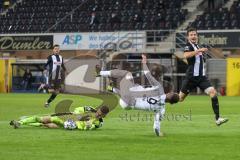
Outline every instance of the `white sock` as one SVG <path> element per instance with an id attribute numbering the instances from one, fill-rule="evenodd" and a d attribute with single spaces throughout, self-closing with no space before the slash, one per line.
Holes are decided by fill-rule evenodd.
<path id="1" fill-rule="evenodd" d="M 100 75 L 104 77 L 107 77 L 111 75 L 111 71 L 100 71 Z"/>
<path id="2" fill-rule="evenodd" d="M 159 128 L 159 132 L 160 130 L 160 119 L 159 121 L 160 117 L 160 113 L 158 112 L 156 112 L 154 118 L 154 124 L 153 128 L 156 129 L 154 128 Z"/>
<path id="3" fill-rule="evenodd" d="M 127 110 L 132 109 L 129 105 L 120 98 L 119 101 L 119 103 L 121 107 L 122 108 Z"/>
<path id="4" fill-rule="evenodd" d="M 111 89 L 113 90 L 113 93 L 119 94 L 119 89 L 115 88 Z"/>

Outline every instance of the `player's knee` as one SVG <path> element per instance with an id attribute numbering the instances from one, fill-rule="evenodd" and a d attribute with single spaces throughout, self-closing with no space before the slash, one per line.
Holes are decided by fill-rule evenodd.
<path id="1" fill-rule="evenodd" d="M 55 89 L 54 94 L 57 94 L 55 95 L 59 94 L 60 90 L 59 92 L 59 89 Z"/>
<path id="2" fill-rule="evenodd" d="M 51 91 L 52 95 L 57 96 L 57 94 L 60 92 L 58 90 L 54 90 L 52 93 Z"/>
<path id="3" fill-rule="evenodd" d="M 215 89 L 212 89 L 210 92 L 210 96 L 213 97 L 217 95 L 217 93 Z"/>
<path id="4" fill-rule="evenodd" d="M 125 75 L 126 79 L 133 79 L 132 73 L 131 72 L 127 72 L 126 77 Z"/>
<path id="5" fill-rule="evenodd" d="M 183 95 L 182 97 L 179 93 L 179 102 L 183 102 L 185 98 Z"/>
<path id="6" fill-rule="evenodd" d="M 213 97 L 217 95 L 217 92 L 214 87 L 210 87 L 205 90 L 206 94 L 207 94 L 211 97 Z"/>
<path id="7" fill-rule="evenodd" d="M 179 102 L 183 102 L 185 100 L 186 96 L 184 93 L 180 92 L 179 95 Z"/>
<path id="8" fill-rule="evenodd" d="M 45 117 L 41 117 L 41 122 L 45 124 L 52 122 L 51 121 L 51 117 L 49 116 L 43 116 Z"/>

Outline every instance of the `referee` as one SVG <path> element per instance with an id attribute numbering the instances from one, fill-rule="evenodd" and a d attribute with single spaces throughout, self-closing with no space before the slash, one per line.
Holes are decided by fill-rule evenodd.
<path id="1" fill-rule="evenodd" d="M 228 121 L 229 120 L 225 118 L 221 118 L 219 112 L 219 104 L 216 90 L 215 89 L 211 84 L 207 77 L 206 76 L 205 69 L 204 64 L 205 66 L 205 60 L 203 56 L 208 49 L 206 48 L 200 48 L 197 43 L 198 43 L 198 34 L 196 29 L 194 28 L 189 28 L 187 31 L 187 39 L 188 41 L 185 47 L 184 52 L 184 57 L 186 58 L 188 63 L 188 67 L 186 72 L 186 76 L 183 81 L 182 86 L 182 87 L 179 94 L 180 100 L 180 102 L 184 100 L 186 98 L 190 91 L 198 87 L 211 97 L 212 105 L 213 110 L 215 115 L 216 125 L 220 126 L 222 124 Z"/>
<path id="2" fill-rule="evenodd" d="M 45 104 L 45 107 L 49 107 L 50 103 L 55 99 L 61 88 L 61 84 L 63 83 L 65 74 L 66 72 L 66 68 L 65 68 L 63 59 L 61 55 L 59 55 L 60 50 L 60 46 L 57 44 L 56 43 L 53 47 L 53 51 L 52 55 L 48 56 L 47 61 L 47 62 L 44 67 L 45 69 L 44 73 L 45 72 L 48 72 L 48 82 L 49 92 L 52 93 L 51 95 Z"/>

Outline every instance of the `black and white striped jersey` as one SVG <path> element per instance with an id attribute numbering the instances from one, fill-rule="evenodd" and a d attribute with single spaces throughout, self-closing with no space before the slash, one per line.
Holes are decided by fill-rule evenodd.
<path id="1" fill-rule="evenodd" d="M 65 68 L 62 56 L 57 54 L 53 54 L 49 56 L 48 55 L 47 62 L 45 65 L 45 69 L 47 69 L 49 74 L 49 75 L 48 79 L 51 80 L 56 80 L 64 78 L 62 77 L 63 75 L 63 71 L 66 71 L 66 68 Z"/>
<path id="2" fill-rule="evenodd" d="M 205 60 L 203 56 L 203 53 L 200 53 L 192 57 L 188 58 L 187 57 L 188 67 L 187 72 L 186 72 L 188 76 L 205 76 Z M 199 47 L 198 44 L 195 44 L 188 42 L 185 47 L 184 50 L 184 52 L 191 52 L 196 50 L 200 48 Z"/>

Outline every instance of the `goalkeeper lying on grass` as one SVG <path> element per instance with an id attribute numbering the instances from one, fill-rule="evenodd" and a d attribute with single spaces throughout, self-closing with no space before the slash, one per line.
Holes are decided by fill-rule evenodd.
<path id="1" fill-rule="evenodd" d="M 92 130 L 101 127 L 103 123 L 103 118 L 108 114 L 109 110 L 110 109 L 106 106 L 102 106 L 97 109 L 88 106 L 82 107 L 75 108 L 74 112 L 60 113 L 53 114 L 51 115 L 39 116 L 35 115 L 35 116 L 24 117 L 17 121 L 13 120 L 9 124 L 14 127 L 16 129 L 20 127 L 21 126 L 35 126 L 39 127 L 56 128 L 63 128 L 73 130 L 71 129 L 88 130 Z"/>

